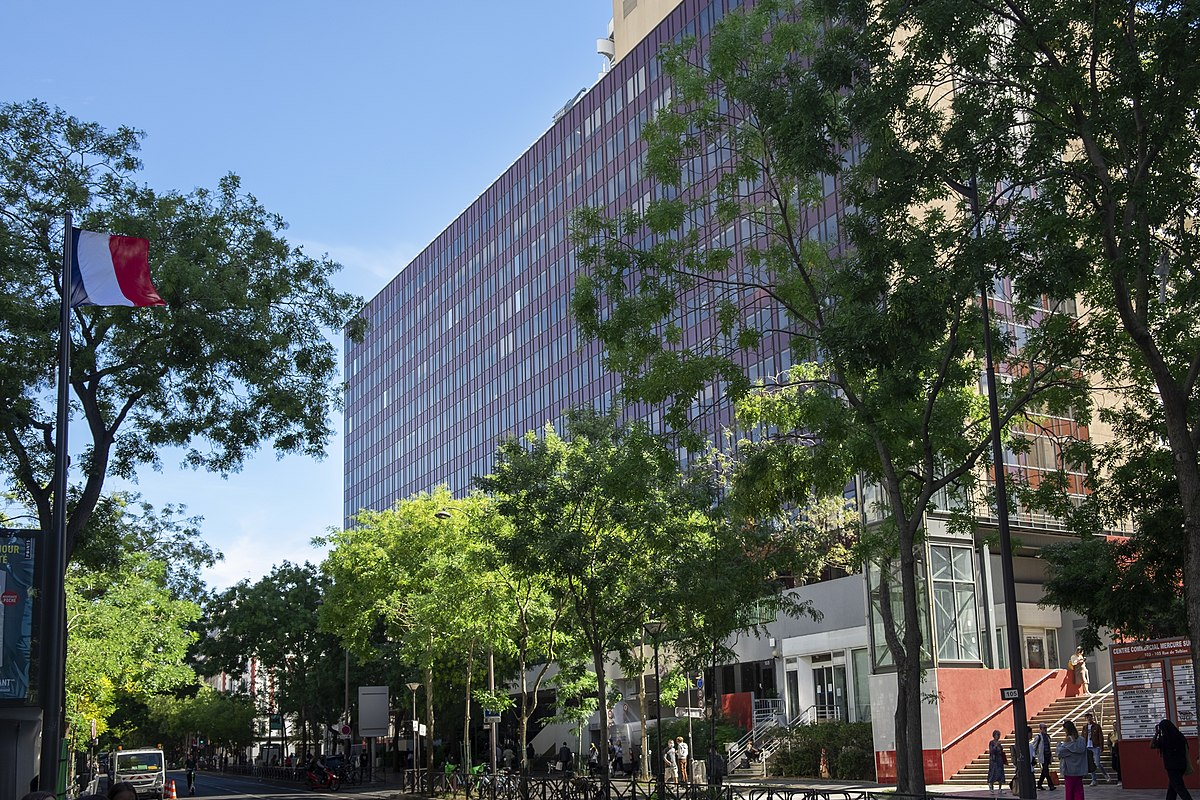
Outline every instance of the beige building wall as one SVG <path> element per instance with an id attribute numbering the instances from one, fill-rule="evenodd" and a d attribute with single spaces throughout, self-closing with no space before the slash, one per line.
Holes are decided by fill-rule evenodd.
<path id="1" fill-rule="evenodd" d="M 654 29 L 682 0 L 613 0 L 613 34 L 615 49 L 614 61 L 619 61 Z"/>

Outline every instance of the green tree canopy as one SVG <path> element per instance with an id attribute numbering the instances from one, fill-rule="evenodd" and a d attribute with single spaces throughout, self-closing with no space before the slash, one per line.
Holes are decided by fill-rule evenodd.
<path id="1" fill-rule="evenodd" d="M 215 596 L 206 608 L 206 635 L 197 648 L 198 669 L 206 676 L 225 672 L 237 678 L 248 672 L 251 659 L 257 660 L 260 670 L 272 674 L 275 684 L 270 709 L 266 697 L 254 696 L 260 711 L 296 715 L 304 742 L 342 716 L 344 700 L 344 656 L 336 636 L 322 631 L 318 626 L 325 581 L 318 567 L 310 563 L 299 565 L 285 561 L 256 582 L 244 580 Z M 253 694 L 257 687 L 248 687 Z"/>
<path id="2" fill-rule="evenodd" d="M 103 571 L 72 564 L 66 574 L 67 643 L 66 688 L 67 735 L 79 747 L 85 747 L 90 735 L 90 721 L 96 720 L 98 733 L 103 734 L 119 704 L 144 703 L 158 695 L 170 693 L 195 682 L 195 675 L 188 661 L 189 650 L 196 637 L 191 628 L 200 616 L 200 608 L 193 602 L 175 597 L 168 586 L 168 567 L 144 552 L 117 552 Z"/>
<path id="3" fill-rule="evenodd" d="M 575 239 L 588 275 L 577 284 L 573 307 L 584 332 L 605 344 L 605 365 L 622 374 L 628 399 L 666 406 L 668 422 L 694 430 L 716 422 L 704 412 L 706 397 L 725 397 L 737 403 L 738 423 L 757 434 L 740 443 L 739 491 L 749 504 L 799 509 L 813 498 L 839 493 L 856 473 L 883 493 L 875 535 L 864 538 L 864 552 L 881 565 L 876 586 L 884 636 L 897 671 L 898 790 L 918 794 L 924 790 L 920 695 L 922 642 L 916 563 L 927 512 L 938 508 L 969 516 L 985 506 L 977 469 L 992 445 L 981 385 L 984 328 L 979 297 L 1017 253 L 998 202 L 976 203 L 975 185 L 993 185 L 984 165 L 942 145 L 942 107 L 954 98 L 949 87 L 925 92 L 936 68 L 904 59 L 900 32 L 863 27 L 878 13 L 872 3 L 812 4 L 762 0 L 752 10 L 724 17 L 701 56 L 687 40 L 665 53 L 664 71 L 673 81 L 673 101 L 646 127 L 646 171 L 658 183 L 654 202 L 612 217 L 588 210 L 576 218 Z M 1086 417 L 1087 403 L 1068 365 L 1082 346 L 1072 318 L 1056 309 L 1044 285 L 1015 292 L 1009 307 L 1022 337 L 993 328 L 997 361 L 1015 363 L 998 389 L 1001 425 L 1009 426 L 1034 413 Z M 775 352 L 787 354 L 780 366 L 758 363 Z M 701 308 L 707 319 L 702 327 L 688 326 Z"/>
<path id="4" fill-rule="evenodd" d="M 503 560 L 517 573 L 544 576 L 550 591 L 566 599 L 571 611 L 570 625 L 591 658 L 600 704 L 600 741 L 607 741 L 608 703 L 605 667 L 611 651 L 627 651 L 641 639 L 641 627 L 649 618 L 667 613 L 677 561 L 704 549 L 713 522 L 705 513 L 712 498 L 685 482 L 674 452 L 642 424 L 619 425 L 614 416 L 578 409 L 568 416 L 563 437 L 550 426 L 544 432 L 502 442 L 492 474 L 476 479 L 479 486 L 493 495 L 499 513 L 512 523 L 495 542 Z M 602 760 L 602 773 L 607 774 L 606 760 Z"/>
<path id="5" fill-rule="evenodd" d="M 329 413 L 340 401 L 335 348 L 323 332 L 350 324 L 351 336 L 358 332 L 351 318 L 360 300 L 334 290 L 329 281 L 340 267 L 326 257 L 314 258 L 286 242 L 284 219 L 264 209 L 232 173 L 220 179 L 215 190 L 157 191 L 136 182 L 140 133 L 125 126 L 111 132 L 36 101 L 0 104 L 0 315 L 5 321 L 0 359 L 0 455 L 9 483 L 36 513 L 45 531 L 50 527 L 55 410 L 54 393 L 63 213 L 71 211 L 79 228 L 144 237 L 150 241 L 151 272 L 167 309 L 79 308 L 72 313 L 73 352 L 70 379 L 74 411 L 81 412 L 86 439 L 80 464 L 84 477 L 67 524 L 66 554 L 71 555 L 100 499 L 106 477 L 134 478 L 138 466 L 158 467 L 162 447 L 185 448 L 184 463 L 226 474 L 238 469 L 250 452 L 267 443 L 280 452 L 322 456 L 330 432 Z"/>

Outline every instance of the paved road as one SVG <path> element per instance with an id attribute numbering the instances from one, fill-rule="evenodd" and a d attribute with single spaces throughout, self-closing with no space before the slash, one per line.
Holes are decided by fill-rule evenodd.
<path id="1" fill-rule="evenodd" d="M 264 781 L 256 778 L 216 772 L 197 771 L 195 796 L 217 800 L 224 798 L 261 798 L 265 800 L 311 800 L 322 797 L 333 797 L 334 793 L 309 790 L 303 783 L 288 784 Z M 175 781 L 178 800 L 187 800 L 186 774 L 183 770 L 168 771 L 166 779 Z M 347 787 L 336 794 L 359 793 L 360 787 Z"/>

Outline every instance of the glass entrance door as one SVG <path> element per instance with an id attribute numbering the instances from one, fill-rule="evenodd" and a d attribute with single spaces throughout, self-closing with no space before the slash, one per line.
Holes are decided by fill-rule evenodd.
<path id="1" fill-rule="evenodd" d="M 826 666 L 814 666 L 813 676 L 814 680 L 815 713 L 816 719 L 831 720 L 846 720 L 848 716 L 848 701 L 846 689 L 846 673 L 844 663 Z"/>

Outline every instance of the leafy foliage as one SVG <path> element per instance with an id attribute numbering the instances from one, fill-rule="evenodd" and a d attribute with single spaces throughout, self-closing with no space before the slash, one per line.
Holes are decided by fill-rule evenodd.
<path id="1" fill-rule="evenodd" d="M 252 658 L 258 662 L 260 670 L 271 675 L 273 691 L 259 694 L 257 685 L 244 687 L 262 713 L 296 714 L 304 740 L 342 716 L 344 699 L 344 658 L 335 636 L 320 630 L 318 623 L 323 595 L 323 578 L 318 568 L 310 563 L 298 565 L 285 561 L 255 583 L 245 579 L 214 597 L 205 610 L 207 635 L 197 649 L 198 669 L 207 676 L 225 672 L 237 679 L 248 672 Z"/>
<path id="2" fill-rule="evenodd" d="M 330 431 L 328 413 L 340 400 L 335 349 L 323 331 L 346 325 L 357 336 L 360 324 L 350 321 L 359 299 L 334 290 L 329 281 L 340 266 L 326 258 L 314 258 L 286 242 L 282 218 L 265 210 L 230 173 L 214 189 L 162 193 L 136 183 L 140 133 L 124 126 L 111 132 L 36 101 L 0 104 L 0 314 L 6 322 L 0 356 L 0 455 L 9 483 L 36 512 L 45 531 L 50 527 L 55 410 L 53 394 L 63 213 L 71 211 L 79 228 L 145 237 L 151 241 L 151 272 L 168 309 L 86 308 L 73 311 L 70 387 L 89 436 L 81 463 L 84 477 L 67 523 L 67 555 L 85 533 L 108 476 L 134 479 L 138 466 L 158 467 L 163 447 L 185 448 L 185 463 L 227 474 L 238 469 L 250 453 L 267 442 L 279 452 L 322 456 Z"/>
<path id="3" fill-rule="evenodd" d="M 837 721 L 831 721 L 799 726 L 786 734 L 784 744 L 772 755 L 768 767 L 771 775 L 818 778 L 827 776 L 836 780 L 872 780 L 874 775 L 872 727 L 869 723 L 848 723 Z"/>
<path id="4" fill-rule="evenodd" d="M 169 588 L 167 566 L 145 553 L 128 551 L 112 553 L 107 569 L 95 570 L 74 564 L 67 569 L 66 590 L 68 642 L 66 672 L 67 735 L 77 747 L 83 747 L 90 736 L 90 722 L 95 719 L 98 732 L 103 735 L 119 703 L 143 703 L 157 695 L 170 693 L 195 682 L 195 675 L 186 658 L 195 637 L 190 627 L 201 615 L 196 603 L 175 597 Z M 113 731 L 117 739 L 130 731 Z"/>

